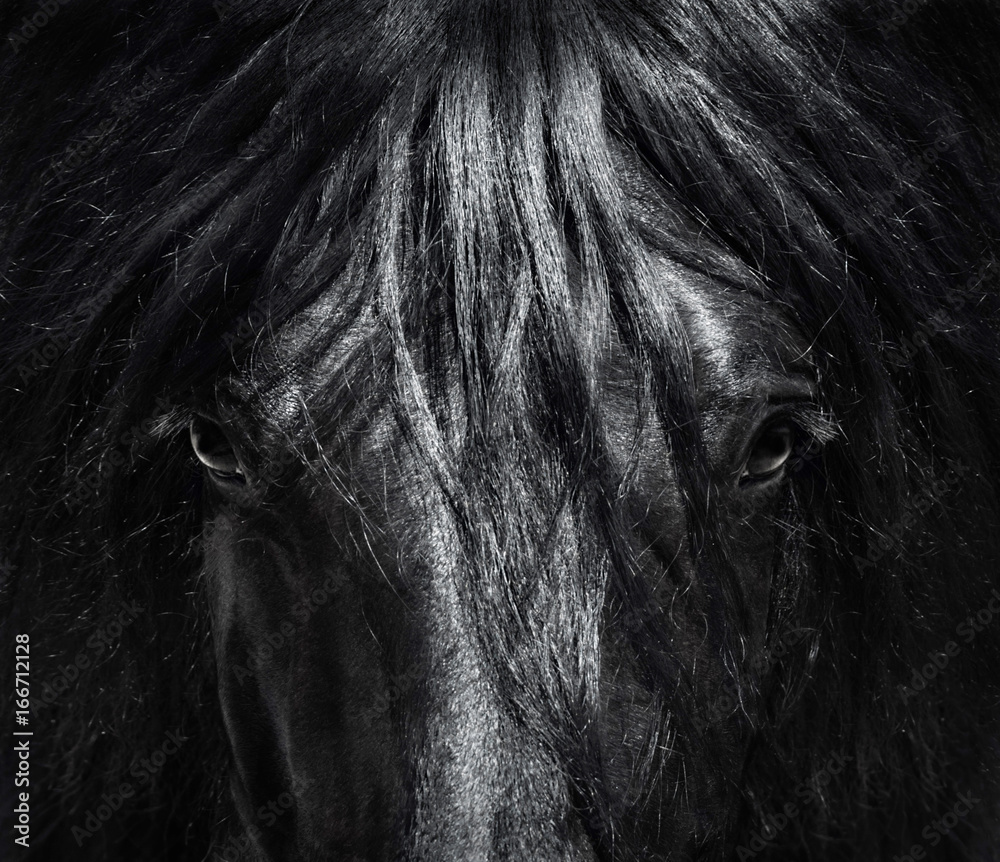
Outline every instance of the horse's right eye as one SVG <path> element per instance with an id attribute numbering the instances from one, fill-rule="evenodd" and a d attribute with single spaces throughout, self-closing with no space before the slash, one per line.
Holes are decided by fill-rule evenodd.
<path id="1" fill-rule="evenodd" d="M 196 456 L 214 478 L 223 481 L 245 484 L 246 480 L 245 472 L 233 446 L 225 432 L 220 425 L 202 416 L 195 416 L 192 420 L 189 428 L 191 444 Z"/>
<path id="2" fill-rule="evenodd" d="M 783 420 L 768 427 L 757 439 L 748 457 L 740 478 L 741 482 L 750 481 L 762 481 L 776 476 L 787 463 L 792 456 L 798 435 L 798 429 L 792 421 Z"/>

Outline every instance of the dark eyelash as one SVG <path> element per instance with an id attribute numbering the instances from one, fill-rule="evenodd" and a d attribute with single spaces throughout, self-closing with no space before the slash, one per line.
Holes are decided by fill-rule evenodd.
<path id="1" fill-rule="evenodd" d="M 762 476 L 740 476 L 739 486 L 765 485 L 787 469 L 795 470 L 819 453 L 824 445 L 839 436 L 840 428 L 833 416 L 811 401 L 783 403 L 782 408 L 768 416 L 748 444 L 743 457 L 743 464 L 747 461 L 762 438 L 770 429 L 782 424 L 791 425 L 795 437 L 789 459 L 773 472 Z"/>
<path id="2" fill-rule="evenodd" d="M 790 421 L 799 428 L 804 436 L 821 445 L 825 445 L 840 436 L 841 432 L 839 424 L 832 414 L 812 402 L 791 403 L 781 411 L 768 418 L 765 427 L 784 421 Z"/>

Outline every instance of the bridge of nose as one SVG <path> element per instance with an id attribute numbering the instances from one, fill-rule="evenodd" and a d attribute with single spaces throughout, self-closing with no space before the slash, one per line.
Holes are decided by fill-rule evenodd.
<path id="1" fill-rule="evenodd" d="M 420 701 L 418 739 L 409 753 L 411 807 L 407 832 L 408 858 L 428 862 L 443 860 L 564 860 L 568 862 L 586 862 L 596 858 L 572 805 L 565 777 L 552 756 L 500 706 L 496 685 L 484 660 L 452 577 L 436 578 L 429 597 L 427 647 L 414 696 Z"/>

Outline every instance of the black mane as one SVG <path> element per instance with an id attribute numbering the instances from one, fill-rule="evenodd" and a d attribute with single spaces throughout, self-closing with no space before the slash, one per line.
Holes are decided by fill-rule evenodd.
<path id="1" fill-rule="evenodd" d="M 850 760 L 843 779 L 814 789 L 818 802 L 786 827 L 784 859 L 891 858 L 905 825 L 934 817 L 962 791 L 982 795 L 974 838 L 947 858 L 977 859 L 997 842 L 1000 628 L 985 627 L 925 690 L 906 693 L 914 673 L 993 595 L 1000 559 L 1000 315 L 1000 15 L 990 1 L 951 4 L 928 0 L 906 15 L 891 3 L 686 0 L 651 2 L 180 2 L 66 3 L 30 38 L 9 39 L 0 57 L 0 443 L 4 475 L 0 609 L 5 645 L 32 634 L 34 858 L 202 858 L 189 849 L 227 840 L 224 749 L 200 565 L 201 487 L 184 439 L 193 394 L 235 368 L 260 401 L 296 368 L 276 367 L 268 347 L 275 333 L 322 298 L 329 313 L 296 351 L 298 369 L 338 357 L 328 388 L 309 395 L 308 414 L 331 417 L 329 427 L 310 427 L 304 409 L 280 429 L 303 456 L 338 435 L 336 417 L 376 414 L 386 398 L 417 467 L 441 489 L 429 506 L 454 522 L 476 584 L 467 598 L 520 718 L 560 756 L 597 844 L 611 858 L 646 858 L 630 839 L 631 817 L 652 802 L 611 774 L 592 719 L 599 707 L 592 667 L 552 669 L 560 644 L 534 642 L 530 631 L 490 629 L 496 606 L 538 601 L 506 587 L 505 572 L 547 572 L 558 547 L 533 548 L 525 538 L 566 519 L 590 541 L 594 576 L 566 610 L 568 640 L 606 607 L 637 619 L 627 645 L 687 738 L 676 755 L 728 786 L 745 841 L 838 754 Z M 713 762 L 713 709 L 696 674 L 649 625 L 619 493 L 621 473 L 596 400 L 594 331 L 612 331 L 629 359 L 637 398 L 676 451 L 700 453 L 690 355 L 675 309 L 654 297 L 650 260 L 656 255 L 788 309 L 818 356 L 824 399 L 840 428 L 823 459 L 823 501 L 786 540 L 768 623 L 772 661 L 751 671 L 739 634 L 740 586 L 705 576 L 723 616 L 712 635 L 734 674 L 724 687 L 736 704 L 764 703 L 767 718 L 747 766 Z M 81 846 L 70 831 L 169 731 L 187 740 L 135 799 Z M 679 475 L 696 543 L 710 546 L 714 514 L 700 456 Z M 100 651 L 86 644 L 126 603 L 143 609 Z M 49 704 L 42 690 L 80 652 L 95 660 Z M 20 1 L 0 14 L 0 32 L 19 34 L 39 4 Z M 712 859 L 731 823 L 692 823 Z M 5 717 L 13 714 L 9 658 L 3 661 Z M 459 392 L 461 423 L 445 407 Z"/>

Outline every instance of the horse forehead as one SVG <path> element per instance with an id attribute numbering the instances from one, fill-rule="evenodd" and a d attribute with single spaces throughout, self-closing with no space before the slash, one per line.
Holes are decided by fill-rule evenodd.
<path id="1" fill-rule="evenodd" d="M 661 320 L 675 312 L 681 323 L 690 356 L 696 397 L 700 411 L 724 410 L 743 402 L 766 400 L 768 396 L 792 386 L 798 390 L 816 375 L 808 342 L 787 305 L 766 298 L 761 290 L 736 285 L 747 281 L 746 274 L 735 266 L 726 276 L 712 277 L 666 260 L 654 258 L 651 276 L 653 280 L 649 294 Z M 625 350 L 614 336 L 602 339 L 606 346 L 602 360 L 603 377 L 611 384 L 611 391 L 621 394 L 634 383 Z"/>
<path id="2" fill-rule="evenodd" d="M 788 307 L 764 298 L 760 293 L 703 277 L 676 282 L 671 289 L 671 298 L 685 329 L 692 360 L 695 385 L 700 408 L 709 408 L 734 400 L 764 400 L 773 392 L 783 390 L 790 381 L 813 377 L 814 368 L 807 339 L 797 325 Z"/>
<path id="3" fill-rule="evenodd" d="M 662 319 L 670 314 L 670 306 L 680 319 L 690 353 L 697 400 L 701 409 L 727 409 L 732 403 L 764 398 L 791 376 L 811 376 L 812 368 L 808 342 L 798 328 L 787 306 L 765 299 L 760 290 L 735 286 L 747 277 L 735 264 L 727 277 L 714 278 L 654 255 L 650 275 L 653 281 L 648 295 Z M 338 325 L 340 336 L 331 343 L 324 358 L 307 369 L 295 361 L 302 345 L 337 317 L 342 291 L 333 288 L 281 328 L 268 348 L 275 365 L 294 369 L 271 394 L 271 413 L 294 416 L 313 390 L 328 385 L 334 379 L 350 380 L 354 364 L 380 330 L 378 317 L 368 308 L 346 326 Z M 620 339 L 605 330 L 610 320 L 580 338 L 598 339 L 599 375 L 619 396 L 636 383 Z M 447 361 L 447 356 L 438 353 L 439 361 Z"/>

